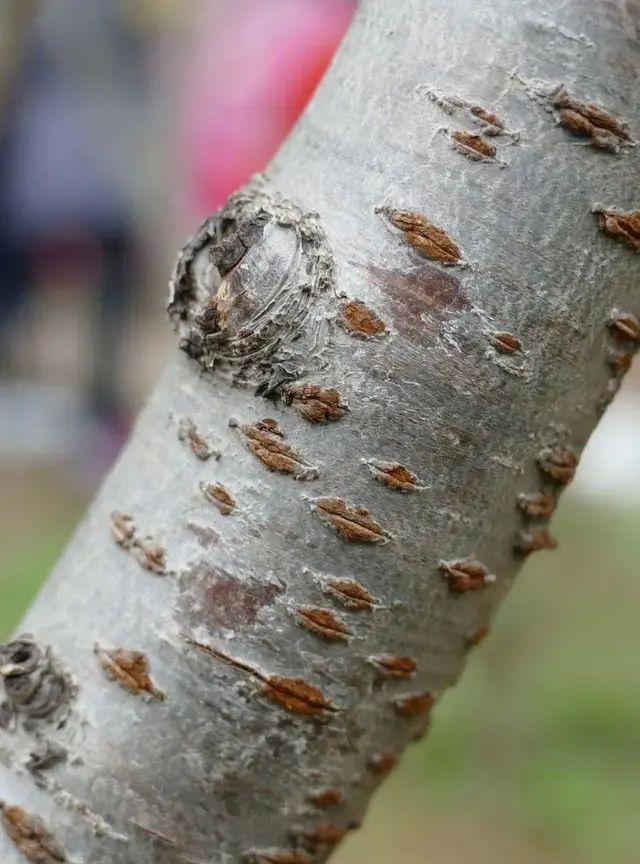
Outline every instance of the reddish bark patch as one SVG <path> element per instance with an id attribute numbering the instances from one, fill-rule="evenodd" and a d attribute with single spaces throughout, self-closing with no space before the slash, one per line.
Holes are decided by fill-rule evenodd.
<path id="1" fill-rule="evenodd" d="M 8 836 L 27 861 L 33 864 L 59 864 L 68 860 L 65 852 L 39 818 L 29 815 L 21 807 L 0 804 L 4 826 Z"/>
<path id="2" fill-rule="evenodd" d="M 636 252 L 640 252 L 640 210 L 626 212 L 595 207 L 593 211 L 601 228 L 613 237 L 629 246 Z"/>
<path id="3" fill-rule="evenodd" d="M 280 676 L 270 676 L 265 682 L 264 694 L 289 712 L 309 716 L 321 716 L 330 711 L 335 711 L 330 700 L 326 699 L 319 689 L 299 678 L 292 678 Z"/>
<path id="4" fill-rule="evenodd" d="M 344 796 L 338 789 L 326 789 L 309 796 L 309 801 L 315 806 L 323 809 L 333 807 L 339 807 L 344 805 Z"/>
<path id="5" fill-rule="evenodd" d="M 432 708 L 435 703 L 435 699 L 432 693 L 426 692 L 427 693 L 413 694 L 397 699 L 394 704 L 397 713 L 401 716 L 407 718 L 423 717 L 429 714 Z"/>
<path id="6" fill-rule="evenodd" d="M 388 532 L 372 518 L 368 510 L 363 507 L 351 507 L 340 498 L 314 498 L 312 502 L 316 512 L 321 519 L 330 525 L 343 537 L 353 543 L 385 543 L 390 536 Z"/>
<path id="7" fill-rule="evenodd" d="M 363 338 L 370 338 L 384 335 L 386 332 L 386 326 L 382 320 L 367 306 L 362 301 L 356 300 L 351 300 L 341 305 L 338 322 L 349 334 Z"/>
<path id="8" fill-rule="evenodd" d="M 439 567 L 447 579 L 452 592 L 461 593 L 484 588 L 496 579 L 495 575 L 491 574 L 486 566 L 474 558 L 470 557 L 465 559 L 458 559 L 450 561 L 441 561 Z"/>
<path id="9" fill-rule="evenodd" d="M 347 641 L 348 631 L 344 624 L 331 610 L 313 607 L 302 607 L 296 611 L 296 617 L 300 625 L 314 634 L 328 641 Z"/>
<path id="10" fill-rule="evenodd" d="M 557 483 L 561 485 L 566 485 L 573 479 L 578 463 L 578 457 L 571 448 L 562 446 L 544 448 L 539 454 L 537 460 L 541 471 Z"/>
<path id="11" fill-rule="evenodd" d="M 235 500 L 227 488 L 222 483 L 213 483 L 211 484 L 202 484 L 201 486 L 203 493 L 208 500 L 216 506 L 223 515 L 230 515 L 235 509 L 237 505 Z"/>
<path id="12" fill-rule="evenodd" d="M 533 532 L 523 531 L 519 532 L 514 543 L 514 550 L 521 554 L 527 555 L 533 552 L 549 549 L 555 549 L 558 545 L 556 540 L 549 533 L 546 529 L 541 529 Z"/>
<path id="13" fill-rule="evenodd" d="M 402 231 L 405 242 L 427 258 L 437 261 L 446 266 L 452 266 L 459 263 L 461 255 L 459 247 L 455 241 L 443 230 L 430 221 L 421 213 L 409 211 L 389 210 L 385 212 L 388 219 L 393 225 Z"/>
<path id="14" fill-rule="evenodd" d="M 555 495 L 552 492 L 546 491 L 545 492 L 523 493 L 518 496 L 518 506 L 523 513 L 527 516 L 534 519 L 540 519 L 549 518 L 554 511 L 557 503 Z"/>
<path id="15" fill-rule="evenodd" d="M 253 626 L 262 608 L 271 606 L 284 590 L 282 586 L 271 583 L 260 583 L 237 578 L 201 559 L 182 572 L 180 577 L 176 616 L 188 632 L 203 626 L 209 632 Z"/>
<path id="16" fill-rule="evenodd" d="M 135 694 L 147 694 L 161 701 L 165 698 L 163 692 L 155 687 L 150 676 L 148 660 L 142 652 L 122 649 L 106 650 L 96 645 L 94 650 L 107 677 L 117 682 L 124 688 Z"/>
<path id="17" fill-rule="evenodd" d="M 354 580 L 346 579 L 335 579 L 324 584 L 323 590 L 342 605 L 351 610 L 372 610 L 374 603 L 374 598 L 361 584 Z"/>
<path id="18" fill-rule="evenodd" d="M 424 488 L 420 483 L 418 477 L 405 466 L 396 462 L 382 462 L 375 460 L 366 460 L 365 463 L 374 477 L 385 485 L 395 490 L 407 492 L 417 491 Z"/>
<path id="19" fill-rule="evenodd" d="M 470 304 L 460 287 L 460 280 L 451 272 L 446 272 L 425 262 L 409 270 L 395 270 L 372 265 L 363 268 L 369 278 L 383 290 L 393 303 L 394 323 L 399 332 L 412 332 L 423 334 L 427 326 L 422 316 L 444 311 L 460 311 L 470 308 Z"/>
<path id="20" fill-rule="evenodd" d="M 190 521 L 187 526 L 196 538 L 200 546 L 206 550 L 219 543 L 220 537 L 216 531 L 209 527 L 199 525 Z"/>
<path id="21" fill-rule="evenodd" d="M 468 158 L 476 160 L 493 159 L 496 154 L 496 147 L 489 142 L 481 134 L 475 134 L 463 131 L 456 131 L 451 135 L 454 147 L 456 149 Z"/>
<path id="22" fill-rule="evenodd" d="M 397 656 L 385 655 L 371 658 L 377 669 L 386 677 L 401 679 L 409 679 L 413 677 L 417 668 L 416 660 L 408 656 Z"/>
<path id="23" fill-rule="evenodd" d="M 342 418 L 347 407 L 342 401 L 339 392 L 334 388 L 323 388 L 313 384 L 303 384 L 285 388 L 284 395 L 285 402 L 294 406 L 302 417 L 312 423 L 320 423 L 338 420 Z"/>

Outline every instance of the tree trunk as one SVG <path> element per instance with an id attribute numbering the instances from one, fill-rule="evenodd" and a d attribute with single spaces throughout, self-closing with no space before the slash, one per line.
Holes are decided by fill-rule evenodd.
<path id="1" fill-rule="evenodd" d="M 367 0 L 322 87 L 264 177 L 252 182 L 184 249 L 173 280 L 170 311 L 181 341 L 122 455 L 20 630 L 33 635 L 4 647 L 1 667 L 6 693 L 1 736 L 0 795 L 4 802 L 0 860 L 105 864 L 185 862 L 296 864 L 324 859 L 346 831 L 361 823 L 369 797 L 407 745 L 426 730 L 432 703 L 458 678 L 469 648 L 479 640 L 528 552 L 554 545 L 546 527 L 560 490 L 571 479 L 581 450 L 639 343 L 640 217 L 632 215 L 640 172 L 636 149 L 639 8 L 633 0 L 537 0 Z"/>

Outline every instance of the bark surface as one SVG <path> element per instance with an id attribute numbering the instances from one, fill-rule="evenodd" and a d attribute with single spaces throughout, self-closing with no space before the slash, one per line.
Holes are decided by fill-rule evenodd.
<path id="1" fill-rule="evenodd" d="M 190 862 L 296 864 L 324 859 L 343 835 L 361 822 L 369 797 L 408 744 L 426 730 L 434 702 L 453 684 L 528 552 L 554 545 L 546 527 L 562 487 L 571 479 L 584 444 L 624 373 L 640 336 L 638 188 L 638 5 L 630 0 L 459 0 L 367 0 L 309 110 L 267 171 L 202 227 L 176 267 L 170 310 L 181 341 L 122 455 L 19 631 L 33 635 L 1 649 L 5 696 L 0 733 L 0 858 L 4 863 L 159 864 Z"/>

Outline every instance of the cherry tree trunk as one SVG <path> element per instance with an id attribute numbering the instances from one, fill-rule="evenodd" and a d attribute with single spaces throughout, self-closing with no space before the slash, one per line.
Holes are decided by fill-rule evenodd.
<path id="1" fill-rule="evenodd" d="M 176 348 L 123 453 L 14 639 L 0 650 L 4 697 L 0 722 L 0 858 L 3 864 L 73 862 L 80 864 L 168 864 L 188 862 L 299 864 L 324 860 L 346 832 L 361 824 L 370 796 L 409 744 L 437 720 L 437 701 L 454 682 L 528 554 L 555 545 L 547 526 L 561 490 L 573 477 L 582 447 L 617 388 L 640 337 L 640 170 L 636 146 L 640 11 L 635 0 L 393 0 L 366 0 L 316 97 L 272 164 L 199 229 L 182 252 L 171 282 L 170 317 L 176 329 Z"/>

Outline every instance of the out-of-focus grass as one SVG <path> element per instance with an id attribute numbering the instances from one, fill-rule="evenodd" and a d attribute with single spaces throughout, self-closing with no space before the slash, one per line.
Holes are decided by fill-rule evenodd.
<path id="1" fill-rule="evenodd" d="M 21 546 L 9 550 L 3 557 L 0 584 L 0 639 L 5 639 L 21 618 L 39 587 L 43 579 L 52 567 L 60 553 L 63 540 L 59 533 L 54 531 L 39 537 L 37 544 Z"/>
<path id="2" fill-rule="evenodd" d="M 629 864 L 640 860 L 640 599 L 638 513 L 606 511 L 567 501 L 553 527 L 561 548 L 531 558 L 494 623 L 491 636 L 474 653 L 458 686 L 436 708 L 431 735 L 406 756 L 390 786 L 381 791 L 366 829 L 347 843 L 337 860 L 342 864 L 365 860 L 374 864 L 398 857 L 406 864 L 426 861 L 485 861 L 578 862 L 586 864 Z"/>
<path id="3" fill-rule="evenodd" d="M 0 466 L 0 604 L 0 639 L 4 639 L 19 622 L 31 600 L 58 557 L 85 505 L 86 495 L 69 485 L 68 475 L 64 471 L 35 466 L 31 468 L 4 465 Z"/>
<path id="4" fill-rule="evenodd" d="M 531 558 L 494 623 L 492 634 L 472 655 L 459 685 L 438 704 L 430 736 L 411 750 L 376 799 L 364 828 L 350 837 L 335 859 L 338 864 L 388 864 L 395 860 L 415 864 L 431 860 L 440 864 L 513 864 L 631 864 L 640 860 L 640 721 L 640 593 L 638 512 L 611 511 L 566 500 L 553 527 L 561 548 Z M 23 514 L 28 528 L 0 538 L 6 552 L 0 577 L 0 633 L 7 635 L 64 543 L 81 505 L 71 494 L 63 507 L 43 504 Z"/>

